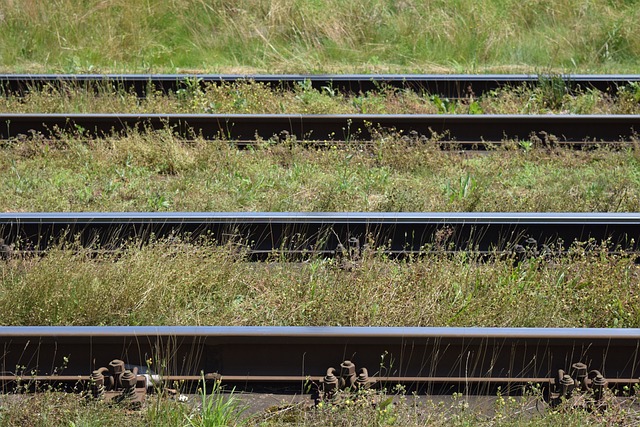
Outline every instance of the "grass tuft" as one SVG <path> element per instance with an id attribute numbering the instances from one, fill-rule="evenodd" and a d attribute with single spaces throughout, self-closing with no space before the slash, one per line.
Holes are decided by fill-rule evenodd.
<path id="1" fill-rule="evenodd" d="M 224 394 L 222 388 L 220 381 L 214 381 L 212 390 L 208 393 L 206 384 L 203 377 L 200 392 L 200 406 L 198 411 L 186 417 L 187 426 L 192 427 L 236 426 L 243 424 L 241 417 L 246 408 L 239 401 L 233 390 L 228 394 Z"/>

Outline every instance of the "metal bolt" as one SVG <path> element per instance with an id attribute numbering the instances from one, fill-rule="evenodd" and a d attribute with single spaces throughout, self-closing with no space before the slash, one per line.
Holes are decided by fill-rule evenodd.
<path id="1" fill-rule="evenodd" d="M 0 238 L 0 259 L 7 259 L 11 258 L 12 252 L 12 250 L 10 246 L 6 244 L 5 243 L 4 239 Z"/>
<path id="2" fill-rule="evenodd" d="M 359 239 L 355 237 L 351 237 L 348 241 L 350 258 L 354 260 L 359 258 L 361 250 L 360 249 L 360 243 Z"/>
<path id="3" fill-rule="evenodd" d="M 135 387 L 137 381 L 137 377 L 134 372 L 133 372 L 129 370 L 126 370 L 122 373 L 121 378 L 121 382 L 123 387 Z"/>
<path id="4" fill-rule="evenodd" d="M 561 396 L 568 397 L 570 397 L 575 387 L 575 382 L 570 375 L 566 374 L 565 374 L 560 381 L 561 391 Z"/>
<path id="5" fill-rule="evenodd" d="M 356 385 L 360 388 L 367 388 L 371 383 L 369 380 L 368 374 L 368 370 L 365 368 L 361 368 L 356 380 Z"/>
<path id="6" fill-rule="evenodd" d="M 597 374 L 595 378 L 593 380 L 593 385 L 596 386 L 604 387 L 605 386 L 609 383 L 608 382 L 604 377 L 602 374 Z"/>
<path id="7" fill-rule="evenodd" d="M 347 252 L 344 246 L 340 243 L 336 246 L 335 253 L 335 255 L 338 256 L 345 256 Z"/>
<path id="8" fill-rule="evenodd" d="M 137 380 L 137 375 L 133 372 L 129 370 L 125 370 L 121 375 L 120 379 L 123 389 L 122 393 L 123 399 L 132 400 L 135 396 L 135 388 Z"/>
<path id="9" fill-rule="evenodd" d="M 285 130 L 281 130 L 279 133 L 278 137 L 280 142 L 284 142 L 288 140 L 290 138 L 290 134 L 289 131 Z"/>
<path id="10" fill-rule="evenodd" d="M 579 362 L 572 364 L 572 367 L 575 371 L 576 378 L 580 380 L 581 379 L 587 376 L 587 365 L 583 363 Z"/>
<path id="11" fill-rule="evenodd" d="M 608 382 L 602 374 L 598 373 L 592 381 L 594 397 L 597 401 L 601 401 L 603 397 L 604 393 L 604 389 L 608 386 Z"/>
<path id="12" fill-rule="evenodd" d="M 587 376 L 587 365 L 581 362 L 577 362 L 572 365 L 572 369 L 574 370 L 574 375 L 576 379 L 576 386 L 580 386 L 585 389 L 589 386 L 586 382 Z"/>
<path id="13" fill-rule="evenodd" d="M 124 372 L 125 368 L 125 362 L 116 358 L 109 363 L 110 370 L 115 374 L 121 374 Z"/>
<path id="14" fill-rule="evenodd" d="M 338 388 L 339 382 L 338 378 L 335 376 L 336 370 L 332 367 L 328 368 L 325 376 L 322 381 L 323 385 L 323 389 L 326 394 L 329 395 L 331 394 Z"/>
<path id="15" fill-rule="evenodd" d="M 95 399 L 100 399 L 104 398 L 105 388 L 104 384 L 105 380 L 103 373 L 107 368 L 101 368 L 101 369 L 93 371 L 90 377 L 91 383 L 91 396 Z"/>
<path id="16" fill-rule="evenodd" d="M 125 369 L 125 365 L 124 361 L 117 359 L 113 359 L 109 364 L 109 369 L 111 373 L 113 378 L 111 386 L 115 388 L 121 387 L 121 376 Z"/>
<path id="17" fill-rule="evenodd" d="M 355 364 L 348 360 L 346 360 L 340 364 L 341 370 L 340 376 L 342 381 L 341 382 L 343 387 L 351 387 L 355 385 L 356 379 L 356 369 Z"/>
<path id="18" fill-rule="evenodd" d="M 354 364 L 349 360 L 345 360 L 345 361 L 341 363 L 341 376 L 348 376 L 355 375 L 356 367 L 355 369 L 355 364 Z"/>

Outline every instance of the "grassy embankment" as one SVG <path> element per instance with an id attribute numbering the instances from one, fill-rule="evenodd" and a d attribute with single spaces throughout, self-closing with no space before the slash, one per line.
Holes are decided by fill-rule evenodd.
<path id="1" fill-rule="evenodd" d="M 304 264 L 244 262 L 235 249 L 172 243 L 160 243 L 114 256 L 96 259 L 87 254 L 56 250 L 43 259 L 0 261 L 0 323 L 7 325 L 166 325 L 407 326 L 596 327 L 640 327 L 639 292 L 639 269 L 628 257 L 609 255 L 597 250 L 588 255 L 581 246 L 571 250 L 570 255 L 551 259 L 534 258 L 519 264 L 510 259 L 480 262 L 468 255 L 431 255 L 408 262 L 391 261 L 370 252 L 352 268 L 346 270 L 333 260 L 313 260 Z"/>
<path id="2" fill-rule="evenodd" d="M 548 71 L 630 73 L 637 72 L 640 54 L 640 9 L 635 1 L 611 0 L 520 1 L 516 0 L 440 1 L 327 0 L 321 1 L 246 0 L 233 2 L 193 0 L 180 1 L 156 0 L 133 2 L 122 0 L 55 0 L 44 2 L 33 0 L 1 0 L 0 8 L 0 68 L 14 72 L 148 71 L 273 72 L 400 72 L 537 72 Z"/>

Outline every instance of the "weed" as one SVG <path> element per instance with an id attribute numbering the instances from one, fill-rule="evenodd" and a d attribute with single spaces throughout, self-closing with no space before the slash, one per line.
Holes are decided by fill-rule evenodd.
<path id="1" fill-rule="evenodd" d="M 164 195 L 158 194 L 156 193 L 149 198 L 147 204 L 147 211 L 160 211 L 168 209 L 171 205 L 171 202 L 167 199 L 166 199 Z"/>
<path id="2" fill-rule="evenodd" d="M 239 425 L 241 420 L 241 415 L 247 409 L 238 400 L 232 391 L 227 395 L 223 393 L 222 387 L 220 381 L 214 381 L 211 392 L 207 393 L 207 385 L 203 377 L 201 382 L 200 393 L 201 403 L 198 411 L 187 416 L 186 420 L 189 426 L 194 427 L 213 427 L 222 426 Z"/>
<path id="3" fill-rule="evenodd" d="M 534 144 L 532 141 L 528 140 L 521 140 L 523 141 L 518 141 L 518 146 L 524 150 L 526 152 L 530 151 L 534 146 Z"/>
<path id="4" fill-rule="evenodd" d="M 481 105 L 478 101 L 473 101 L 469 103 L 468 112 L 468 114 L 472 114 L 474 115 L 479 114 L 483 114 L 484 112 Z"/>
<path id="5" fill-rule="evenodd" d="M 477 188 L 477 181 L 474 177 L 469 174 L 460 177 L 458 184 L 452 185 L 449 181 L 447 184 L 445 190 L 447 195 L 450 202 L 464 200 L 470 197 Z"/>
<path id="6" fill-rule="evenodd" d="M 457 105 L 455 101 L 451 101 L 447 98 L 442 98 L 437 95 L 430 95 L 430 99 L 436 107 L 439 114 L 454 114 L 456 111 L 456 107 Z"/>
<path id="7" fill-rule="evenodd" d="M 543 75 L 539 77 L 539 84 L 534 91 L 534 96 L 536 96 L 539 102 L 544 108 L 553 109 L 558 109 L 562 107 L 565 96 L 568 92 L 567 88 L 567 84 L 561 75 Z"/>
<path id="8" fill-rule="evenodd" d="M 616 112 L 622 114 L 634 114 L 640 104 L 640 83 L 636 82 L 633 82 L 620 88 L 618 93 L 619 95 L 618 101 L 614 107 Z"/>

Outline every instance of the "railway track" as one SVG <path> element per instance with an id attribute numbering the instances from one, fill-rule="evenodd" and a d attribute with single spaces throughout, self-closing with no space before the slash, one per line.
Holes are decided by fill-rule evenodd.
<path id="1" fill-rule="evenodd" d="M 203 381 L 218 381 L 245 391 L 284 390 L 313 394 L 315 398 L 329 397 L 340 389 L 383 388 L 398 384 L 418 393 L 489 395 L 499 387 L 502 394 L 518 394 L 531 385 L 540 386 L 550 403 L 583 393 L 597 403 L 609 389 L 633 390 L 640 385 L 640 329 L 419 328 L 241 327 L 0 327 L 2 351 L 0 381 L 4 391 L 34 390 L 48 383 L 81 392 L 89 398 L 142 402 L 147 392 L 176 385 L 187 391 Z M 0 262 L 18 252 L 40 252 L 65 242 L 77 242 L 89 248 L 115 249 L 130 241 L 143 242 L 156 238 L 182 242 L 205 237 L 221 244 L 237 244 L 256 259 L 276 254 L 358 257 L 368 246 L 395 256 L 436 251 L 506 252 L 525 255 L 560 252 L 575 242 L 606 243 L 613 250 L 637 252 L 640 239 L 640 214 L 548 213 L 0 213 Z M 178 135 L 253 142 L 263 140 L 362 141 L 393 133 L 415 143 L 452 142 L 462 148 L 482 148 L 509 139 L 579 146 L 634 140 L 640 127 L 640 116 L 359 115 L 351 116 L 253 115 L 1 114 L 0 139 L 11 141 L 34 135 L 51 138 L 66 132 L 90 137 L 169 127 Z M 477 96 L 502 87 L 554 83 L 559 78 L 521 75 L 381 76 L 79 75 L 0 75 L 0 85 L 5 94 L 21 95 L 46 86 L 104 88 L 104 84 L 145 96 L 149 91 L 174 92 L 194 84 L 201 85 L 250 80 L 286 89 L 306 80 L 316 89 L 327 87 L 347 92 L 365 92 L 386 87 L 423 91 L 447 97 Z M 565 90 L 595 89 L 615 95 L 618 88 L 640 80 L 640 76 L 573 76 L 560 76 Z"/>
<path id="2" fill-rule="evenodd" d="M 280 114 L 235 115 L 231 114 L 55 114 L 6 114 L 0 114 L 0 140 L 8 140 L 34 135 L 50 138 L 65 134 L 93 137 L 140 131 L 170 128 L 175 134 L 188 138 L 198 136 L 208 139 L 223 139 L 233 141 L 280 141 L 293 138 L 299 141 L 367 141 L 386 135 L 402 136 L 415 143 L 444 142 L 448 141 L 459 142 L 461 147 L 483 147 L 506 140 L 540 141 L 549 145 L 568 144 L 580 147 L 604 141 L 612 142 L 629 141 L 636 137 L 640 126 L 640 115 L 314 115 Z"/>
<path id="3" fill-rule="evenodd" d="M 268 213 L 195 213 L 191 212 L 159 213 L 148 212 L 125 213 L 0 213 L 0 237 L 8 244 L 27 250 L 45 250 L 66 241 L 78 242 L 88 247 L 117 248 L 131 241 L 142 242 L 151 239 L 173 239 L 179 236 L 196 241 L 200 237 L 212 239 L 221 244 L 237 244 L 257 258 L 279 253 L 295 255 L 314 254 L 326 256 L 360 251 L 369 246 L 393 255 L 417 254 L 432 250 L 470 251 L 492 253 L 496 251 L 547 253 L 564 250 L 575 242 L 590 242 L 597 245 L 605 241 L 612 250 L 637 251 L 640 240 L 640 214 L 634 213 L 369 213 L 357 212 L 335 213 Z"/>
<path id="4" fill-rule="evenodd" d="M 540 386 L 550 400 L 566 397 L 579 390 L 602 396 L 605 388 L 632 387 L 640 382 L 640 329 L 435 328 L 327 327 L 117 327 L 4 327 L 0 329 L 0 341 L 3 351 L 0 382 L 7 391 L 18 384 L 25 389 L 48 383 L 61 383 L 99 398 L 107 391 L 115 397 L 128 393 L 131 398 L 143 399 L 147 389 L 156 389 L 162 384 L 181 383 L 185 389 L 202 380 L 218 380 L 246 391 L 293 389 L 303 393 L 316 393 L 320 398 L 341 389 L 368 387 L 389 387 L 400 384 L 417 393 L 463 393 L 485 395 L 499 386 L 503 394 L 518 394 L 532 384 Z"/>
<path id="5" fill-rule="evenodd" d="M 128 92 L 134 91 L 139 97 L 144 97 L 149 91 L 169 93 L 192 86 L 194 81 L 202 87 L 208 84 L 234 83 L 240 81 L 251 81 L 268 85 L 274 88 L 291 88 L 300 83 L 307 82 L 314 88 L 320 90 L 325 87 L 344 92 L 356 93 L 374 91 L 387 87 L 402 89 L 409 89 L 450 98 L 462 98 L 470 95 L 479 96 L 493 90 L 506 87 L 533 86 L 557 82 L 561 82 L 567 91 L 593 89 L 612 94 L 616 93 L 618 88 L 640 80 L 640 75 L 563 75 L 559 76 L 502 74 L 473 75 L 457 74 L 412 74 L 396 75 L 392 74 L 310 75 L 244 75 L 212 74 L 14 74 L 0 74 L 0 87 L 7 93 L 22 95 L 32 90 L 38 90 L 48 86 L 62 88 L 72 86 L 86 87 L 104 90 L 105 85 Z"/>

